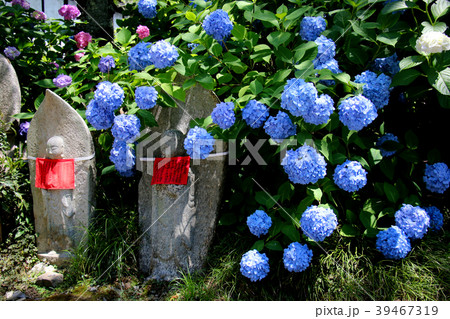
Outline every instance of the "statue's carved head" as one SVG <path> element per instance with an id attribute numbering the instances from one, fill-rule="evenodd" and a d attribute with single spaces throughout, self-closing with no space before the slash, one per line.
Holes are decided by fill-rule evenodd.
<path id="1" fill-rule="evenodd" d="M 166 158 L 170 157 L 174 157 L 183 155 L 184 151 L 183 142 L 184 144 L 184 136 L 181 131 L 175 130 L 167 130 L 162 134 L 161 139 L 165 143 L 161 144 L 161 150 L 162 156 Z"/>
<path id="2" fill-rule="evenodd" d="M 62 159 L 64 155 L 64 141 L 62 137 L 58 136 L 52 136 L 47 142 L 47 146 L 46 150 L 47 154 L 47 157 L 51 159 Z"/>

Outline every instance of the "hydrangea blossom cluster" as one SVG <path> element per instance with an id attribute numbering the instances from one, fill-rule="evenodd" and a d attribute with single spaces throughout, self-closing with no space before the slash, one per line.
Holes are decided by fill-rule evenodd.
<path id="1" fill-rule="evenodd" d="M 315 65 L 315 69 L 319 70 L 326 69 L 330 70 L 333 74 L 337 74 L 342 73 L 342 70 L 339 69 L 339 65 L 337 60 L 334 58 L 333 58 L 319 65 Z M 318 82 L 325 84 L 324 85 L 330 86 L 335 84 L 335 81 L 333 80 L 322 80 Z"/>
<path id="2" fill-rule="evenodd" d="M 153 86 L 140 86 L 142 87 L 137 87 L 135 91 L 135 100 L 139 108 L 144 109 L 150 109 L 154 107 L 156 105 L 158 94 L 156 90 Z"/>
<path id="3" fill-rule="evenodd" d="M 336 46 L 333 40 L 330 39 L 325 37 L 326 36 L 321 35 L 314 41 L 318 46 L 318 52 L 317 56 L 313 61 L 315 67 L 324 64 L 333 59 L 334 59 Z"/>
<path id="4" fill-rule="evenodd" d="M 4 53 L 7 58 L 11 60 L 13 60 L 18 57 L 21 53 L 17 48 L 10 46 L 9 46 L 4 49 Z"/>
<path id="5" fill-rule="evenodd" d="M 430 219 L 430 230 L 437 231 L 442 228 L 443 224 L 443 215 L 437 207 L 433 206 L 430 206 L 423 209 L 427 212 L 427 213 Z"/>
<path id="6" fill-rule="evenodd" d="M 312 250 L 310 250 L 306 244 L 302 245 L 297 242 L 293 242 L 287 247 L 289 248 L 284 249 L 283 258 L 283 262 L 286 269 L 291 272 L 301 272 L 305 270 L 309 266 L 312 259 L 313 254 Z"/>
<path id="7" fill-rule="evenodd" d="M 364 83 L 363 89 L 363 93 L 362 95 L 369 99 L 373 103 L 377 109 L 381 109 L 389 103 L 389 101 L 391 78 L 383 73 L 378 76 L 373 72 L 369 71 L 366 71 L 355 77 L 355 83 Z"/>
<path id="8" fill-rule="evenodd" d="M 30 122 L 26 121 L 22 123 L 21 123 L 19 127 L 19 134 L 22 136 L 27 136 L 27 134 L 30 124 Z"/>
<path id="9" fill-rule="evenodd" d="M 124 98 L 124 92 L 122 88 L 116 83 L 112 83 L 108 81 L 103 81 L 98 84 L 95 92 L 94 93 L 94 98 L 99 106 L 111 112 L 113 112 L 122 105 Z"/>
<path id="10" fill-rule="evenodd" d="M 287 113 L 280 111 L 275 117 L 271 116 L 267 120 L 264 125 L 264 130 L 274 141 L 278 143 L 282 143 L 283 139 L 285 139 L 296 134 L 296 125 L 293 124 L 292 121 Z"/>
<path id="11" fill-rule="evenodd" d="M 250 279 L 250 281 L 255 282 L 262 279 L 266 277 L 270 270 L 269 265 L 268 258 L 265 253 L 260 253 L 255 249 L 253 249 L 244 254 L 241 259 L 240 264 L 240 270 L 241 274 Z"/>
<path id="12" fill-rule="evenodd" d="M 161 69 L 172 66 L 177 60 L 179 55 L 177 49 L 177 47 L 163 40 L 160 40 L 152 45 L 149 51 L 150 61 L 154 64 L 156 68 Z"/>
<path id="13" fill-rule="evenodd" d="M 230 35 L 233 28 L 233 24 L 230 19 L 228 15 L 225 11 L 221 9 L 217 9 L 204 18 L 204 22 L 203 20 L 202 26 L 206 33 L 211 36 L 218 41 L 222 41 Z"/>
<path id="14" fill-rule="evenodd" d="M 88 43 L 92 42 L 92 37 L 90 34 L 83 31 L 77 33 L 74 37 L 75 40 L 79 49 L 83 49 L 87 47 Z"/>
<path id="15" fill-rule="evenodd" d="M 129 69 L 132 70 L 142 71 L 148 66 L 152 64 L 150 53 L 150 49 L 151 43 L 145 42 L 140 42 L 132 48 L 131 48 L 128 54 L 128 59 Z"/>
<path id="16" fill-rule="evenodd" d="M 303 118 L 305 122 L 310 124 L 319 125 L 327 123 L 331 115 L 335 109 L 334 106 L 334 102 L 330 96 L 326 94 L 322 94 L 320 97 L 315 100 L 315 103 L 306 106 L 306 112 L 303 112 Z"/>
<path id="17" fill-rule="evenodd" d="M 348 192 L 353 192 L 357 191 L 366 185 L 367 181 L 367 173 L 366 171 L 359 162 L 355 161 L 346 160 L 343 164 L 337 166 L 334 173 L 334 181 L 337 186 L 342 189 Z"/>
<path id="18" fill-rule="evenodd" d="M 256 210 L 252 215 L 248 216 L 247 220 L 247 224 L 251 233 L 259 238 L 261 235 L 265 235 L 269 232 L 268 231 L 272 224 L 272 221 L 270 217 L 262 210 Z"/>
<path id="19" fill-rule="evenodd" d="M 128 143 L 132 143 L 134 138 L 139 134 L 141 125 L 139 119 L 136 115 L 132 115 L 120 114 L 114 118 L 114 124 L 111 130 L 112 135 L 114 136 L 116 140 L 123 141 Z"/>
<path id="20" fill-rule="evenodd" d="M 308 207 L 302 215 L 301 220 L 300 218 L 301 227 L 305 235 L 317 242 L 323 241 L 327 237 L 331 235 L 336 228 L 338 223 L 337 218 L 333 210 L 329 208 L 316 206 L 312 205 L 313 206 Z"/>
<path id="21" fill-rule="evenodd" d="M 139 38 L 142 39 L 143 39 L 149 36 L 150 35 L 150 31 L 148 27 L 147 26 L 139 25 L 136 30 L 136 34 L 137 33 Z"/>
<path id="22" fill-rule="evenodd" d="M 222 102 L 218 104 L 217 104 L 211 114 L 212 121 L 216 124 L 222 129 L 227 129 L 231 127 L 235 122 L 236 119 L 234 111 L 234 104 L 231 102 Z"/>
<path id="23" fill-rule="evenodd" d="M 441 162 L 439 162 L 432 165 L 426 164 L 425 173 L 423 179 L 426 184 L 426 188 L 432 192 L 443 194 L 448 188 L 450 184 L 450 170 L 446 164 Z"/>
<path id="24" fill-rule="evenodd" d="M 85 52 L 79 52 L 75 53 L 74 57 L 77 62 L 79 62 L 84 55 L 85 57 Z"/>
<path id="25" fill-rule="evenodd" d="M 450 37 L 449 37 L 443 33 L 435 31 L 430 31 L 425 33 L 424 33 L 417 39 L 416 44 L 416 51 L 423 55 L 428 55 L 432 53 L 440 53 L 444 51 L 450 50 Z"/>
<path id="26" fill-rule="evenodd" d="M 149 19 L 151 19 L 155 17 L 157 13 L 156 7 L 157 5 L 157 1 L 155 0 L 139 0 L 138 5 L 138 11 L 145 17 Z"/>
<path id="27" fill-rule="evenodd" d="M 323 156 L 318 153 L 315 149 L 306 144 L 296 150 L 288 150 L 285 157 L 283 159 L 281 164 L 288 175 L 289 180 L 294 183 L 305 185 L 309 183 L 316 183 L 320 179 L 324 178 L 326 174 L 326 163 Z"/>
<path id="28" fill-rule="evenodd" d="M 81 13 L 77 7 L 72 5 L 63 5 L 58 11 L 59 15 L 65 18 L 63 19 L 66 20 L 72 20 L 76 18 L 81 15 Z"/>
<path id="29" fill-rule="evenodd" d="M 370 124 L 378 116 L 376 108 L 372 102 L 368 99 L 361 95 L 348 98 L 341 102 L 338 108 L 339 110 L 339 117 L 341 122 L 348 127 L 349 130 L 353 130 L 358 131 Z"/>
<path id="30" fill-rule="evenodd" d="M 43 21 L 47 19 L 47 17 L 45 13 L 40 11 L 37 11 L 37 10 L 32 13 L 33 18 L 37 19 L 35 20 L 39 20 Z"/>
<path id="31" fill-rule="evenodd" d="M 255 100 L 250 100 L 247 104 L 242 111 L 242 116 L 246 123 L 252 128 L 257 128 L 261 127 L 269 116 L 269 112 L 267 106 Z"/>
<path id="32" fill-rule="evenodd" d="M 388 157 L 394 155 L 396 152 L 396 150 L 392 150 L 392 151 L 384 149 L 383 146 L 384 143 L 389 141 L 399 143 L 399 138 L 391 133 L 386 133 L 386 134 L 380 137 L 377 142 L 376 145 L 380 150 L 382 156 L 384 157 Z"/>
<path id="33" fill-rule="evenodd" d="M 185 139 L 184 143 L 184 147 L 187 153 L 191 158 L 196 159 L 203 159 L 207 158 L 212 151 L 214 147 L 215 141 L 214 137 L 203 128 L 196 126 L 190 129 Z"/>
<path id="34" fill-rule="evenodd" d="M 315 87 L 312 83 L 308 83 L 301 79 L 293 78 L 288 80 L 285 86 L 281 96 L 281 107 L 289 111 L 292 115 L 297 116 L 302 116 L 307 114 L 307 110 L 308 106 L 314 104 L 318 96 L 317 91 Z"/>
<path id="35" fill-rule="evenodd" d="M 308 16 L 303 18 L 300 25 L 300 35 L 303 41 L 314 41 L 326 28 L 326 21 L 324 18 L 320 17 L 312 17 Z"/>
<path id="36" fill-rule="evenodd" d="M 396 53 L 394 53 L 394 54 L 388 57 L 375 59 L 373 67 L 374 70 L 377 71 L 389 74 L 394 75 L 400 71 L 400 68 L 398 58 Z"/>
<path id="37" fill-rule="evenodd" d="M 381 231 L 377 234 L 376 249 L 382 253 L 386 258 L 395 260 L 404 258 L 408 254 L 411 249 L 411 245 L 409 239 L 405 234 L 398 226 L 392 226 L 385 230 Z"/>
<path id="38" fill-rule="evenodd" d="M 72 83 L 72 79 L 70 76 L 62 74 L 61 74 L 54 78 L 53 81 L 54 85 L 58 87 L 59 88 L 63 88 L 68 86 Z"/>
<path id="39" fill-rule="evenodd" d="M 22 8 L 26 10 L 30 9 L 30 3 L 24 0 L 12 0 L 11 3 L 13 5 L 18 5 L 22 7 Z"/>
<path id="40" fill-rule="evenodd" d="M 109 55 L 105 57 L 103 57 L 101 58 L 98 64 L 98 69 L 99 67 L 100 72 L 104 73 L 108 73 L 112 68 L 115 68 L 115 62 L 113 57 Z"/>
<path id="41" fill-rule="evenodd" d="M 408 238 L 413 239 L 419 239 L 423 237 L 427 231 L 430 224 L 430 219 L 426 211 L 418 206 L 413 206 L 409 204 L 403 204 L 401 208 L 395 213 L 395 218 L 396 226 L 402 229 Z"/>
<path id="42" fill-rule="evenodd" d="M 111 127 L 114 121 L 114 113 L 107 107 L 100 106 L 95 99 L 92 99 L 87 107 L 86 113 L 86 118 L 93 127 L 98 130 L 107 129 Z"/>
<path id="43" fill-rule="evenodd" d="M 131 177 L 134 173 L 133 169 L 135 165 L 135 152 L 125 141 L 115 140 L 112 148 L 110 154 L 110 159 L 112 163 L 114 163 L 115 167 L 119 174 L 125 177 Z"/>

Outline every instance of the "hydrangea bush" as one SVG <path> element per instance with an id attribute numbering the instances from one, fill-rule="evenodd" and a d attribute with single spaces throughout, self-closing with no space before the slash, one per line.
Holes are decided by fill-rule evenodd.
<path id="1" fill-rule="evenodd" d="M 195 1 L 195 6 L 177 1 L 167 1 L 163 7 L 155 1 L 141 1 L 127 5 L 115 36 L 115 44 L 99 44 L 98 39 L 71 40 L 71 59 L 79 46 L 84 56 L 65 64 L 52 76 L 47 76 L 40 85 L 53 87 L 53 79 L 62 73 L 72 77 L 72 84 L 56 91 L 76 107 L 94 129 L 100 149 L 109 155 L 111 163 L 103 164 L 102 175 L 116 171 L 125 176 L 133 176 L 135 161 L 135 140 L 140 130 L 157 125 L 151 109 L 155 106 L 177 107 L 176 99 L 184 102 L 187 90 L 197 85 L 214 92 L 221 101 L 210 116 L 192 123 L 184 144 L 187 156 L 204 160 L 212 152 L 215 139 L 237 140 L 236 165 L 228 167 L 231 188 L 225 194 L 225 211 L 219 221 L 219 227 L 232 227 L 249 235 L 249 251 L 243 255 L 240 265 L 241 273 L 252 281 L 258 281 L 268 276 L 271 266 L 283 263 L 286 271 L 307 271 L 319 261 L 314 259 L 323 253 L 318 245 L 330 250 L 341 236 L 360 241 L 379 251 L 378 258 L 403 259 L 420 240 L 426 240 L 428 228 L 442 229 L 440 215 L 433 210 L 428 213 L 420 207 L 438 206 L 450 184 L 448 168 L 449 155 L 437 149 L 436 132 L 427 132 L 418 124 L 424 115 L 430 120 L 439 119 L 436 110 L 448 116 L 450 90 L 448 81 L 449 51 L 444 20 L 448 5 L 442 1 L 396 1 L 386 4 L 382 1 L 306 2 L 289 0 L 289 5 L 275 2 L 225 1 Z M 248 164 L 248 143 L 255 145 L 263 139 L 267 142 L 257 150 L 267 165 Z M 12 62 L 16 63 L 28 55 L 25 45 L 16 45 L 21 54 Z M 264 216 L 247 217 L 257 211 L 264 211 Z M 78 22 L 65 19 L 66 24 Z"/>

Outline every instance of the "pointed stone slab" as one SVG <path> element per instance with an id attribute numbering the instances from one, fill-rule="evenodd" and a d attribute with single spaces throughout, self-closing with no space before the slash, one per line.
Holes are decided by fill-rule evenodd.
<path id="1" fill-rule="evenodd" d="M 75 190 L 44 190 L 35 187 L 36 160 L 29 159 L 30 179 L 33 198 L 33 206 L 36 230 L 38 234 L 37 243 L 39 258 L 45 258 L 50 252 L 62 259 L 69 255 L 63 251 L 74 249 L 83 239 L 94 209 L 94 193 L 96 172 L 95 157 L 89 160 L 75 161 Z M 67 103 L 52 91 L 47 90 L 45 97 L 38 110 L 31 121 L 27 136 L 28 156 L 39 158 L 47 157 L 47 143 L 50 138 L 56 136 L 62 137 L 64 144 L 63 158 L 79 158 L 88 157 L 95 152 L 91 134 L 85 122 L 77 112 Z M 59 265 L 60 261 L 49 258 L 51 262 Z"/>
<path id="2" fill-rule="evenodd" d="M 14 120 L 13 115 L 20 113 L 21 107 L 21 92 L 19 82 L 14 68 L 11 63 L 7 58 L 0 54 L 0 118 L 6 123 L 4 124 L 0 123 L 0 127 L 3 131 L 7 131 L 10 127 L 10 123 Z"/>
<path id="3" fill-rule="evenodd" d="M 142 236 L 139 249 L 139 267 L 142 272 L 157 280 L 171 280 L 180 276 L 179 270 L 193 272 L 201 269 L 205 261 L 214 233 L 218 211 L 222 193 L 226 157 L 218 157 L 213 160 L 201 160 L 196 166 L 192 160 L 187 185 L 151 185 L 152 169 L 153 162 L 141 162 L 142 177 L 139 186 L 139 220 Z M 168 131 L 177 130 L 184 136 L 188 133 L 190 120 L 208 117 L 219 101 L 215 94 L 198 85 L 187 91 L 185 102 L 177 101 L 179 108 L 164 108 L 157 105 L 153 111 L 159 126 L 151 129 L 151 133 L 167 134 Z M 161 157 L 162 153 L 158 148 L 153 151 L 155 141 L 152 136 L 137 145 L 137 164 L 140 157 Z M 174 149 L 174 156 L 186 156 L 182 143 Z"/>

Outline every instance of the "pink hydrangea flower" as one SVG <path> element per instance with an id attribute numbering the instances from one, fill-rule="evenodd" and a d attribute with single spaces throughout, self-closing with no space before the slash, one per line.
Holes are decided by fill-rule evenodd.
<path id="1" fill-rule="evenodd" d="M 149 36 L 150 35 L 150 31 L 148 27 L 147 26 L 139 25 L 137 28 L 136 32 L 137 32 L 140 39 L 143 39 Z"/>
<path id="2" fill-rule="evenodd" d="M 76 61 L 80 61 L 80 60 L 85 54 L 85 52 L 79 52 L 75 54 L 75 59 Z"/>
<path id="3" fill-rule="evenodd" d="M 40 11 L 34 11 L 32 14 L 33 17 L 37 20 L 46 20 L 47 17 L 45 13 Z"/>
<path id="4" fill-rule="evenodd" d="M 76 18 L 81 14 L 77 7 L 72 5 L 63 5 L 58 11 L 59 14 L 64 17 L 65 20 L 72 20 Z"/>
<path id="5" fill-rule="evenodd" d="M 89 42 L 92 42 L 92 37 L 90 34 L 83 31 L 80 32 L 74 36 L 75 41 L 77 42 L 77 46 L 79 49 L 83 49 L 87 46 Z"/>
<path id="6" fill-rule="evenodd" d="M 22 0 L 12 0 L 11 4 L 14 5 L 20 5 L 23 9 L 27 10 L 30 9 L 30 3 L 26 2 L 28 1 Z"/>

